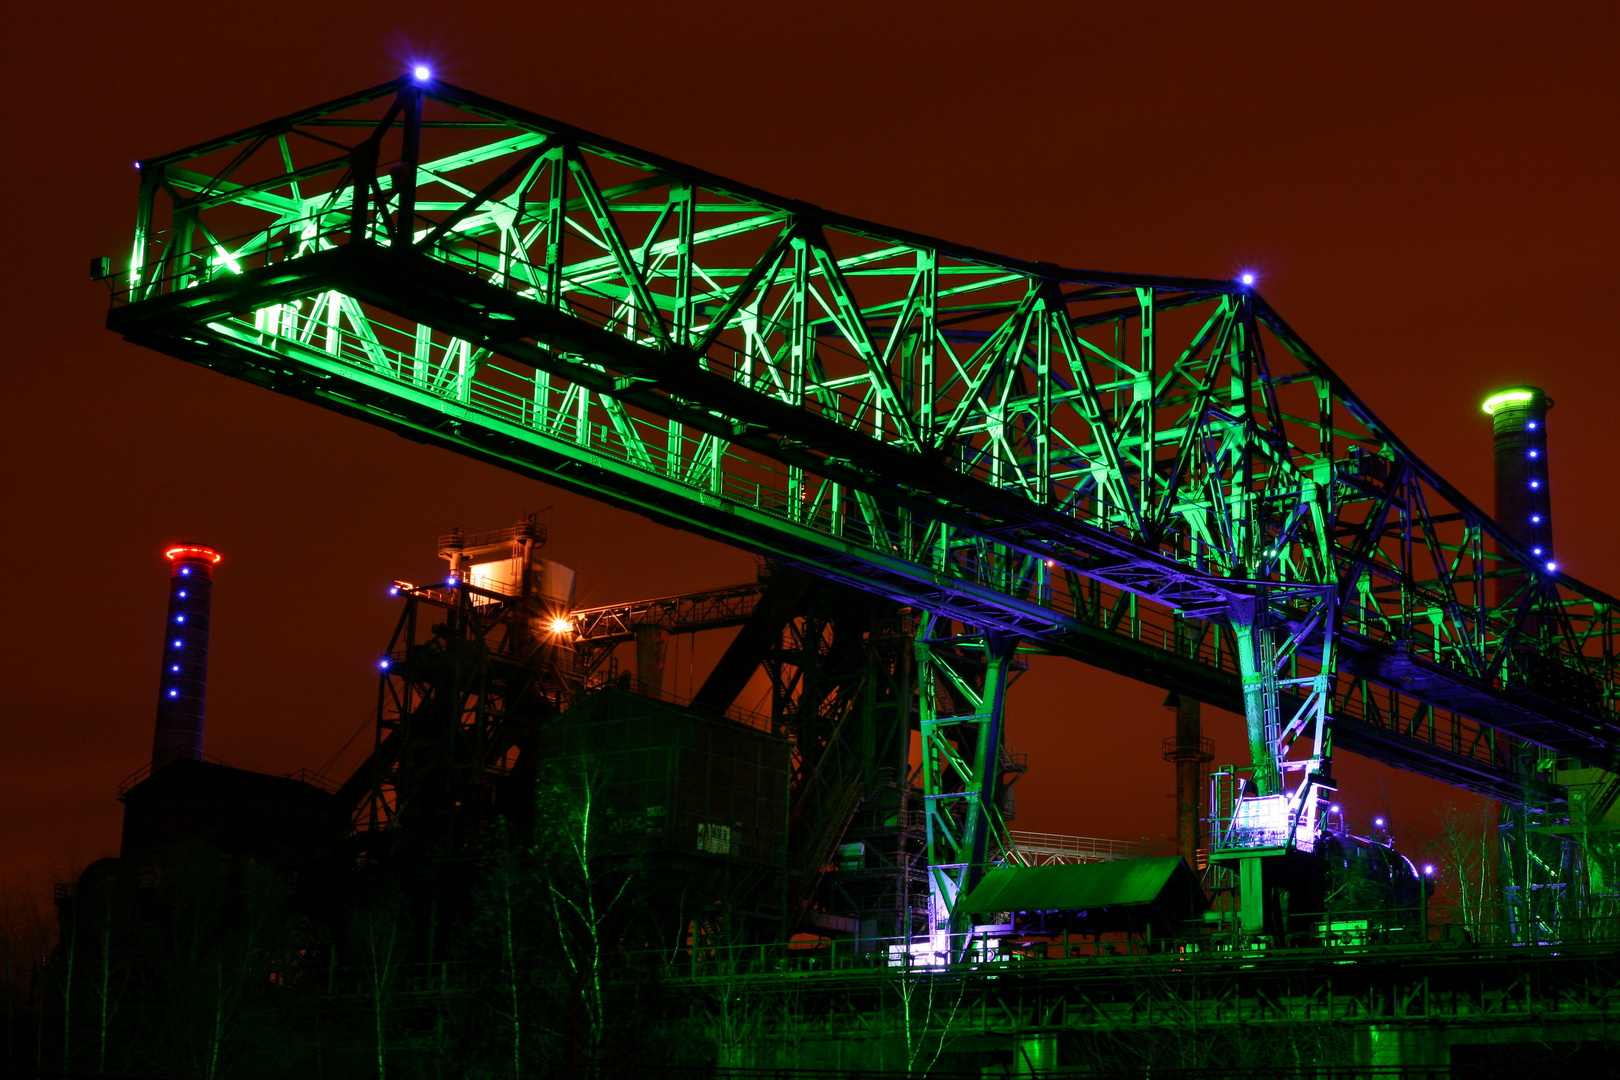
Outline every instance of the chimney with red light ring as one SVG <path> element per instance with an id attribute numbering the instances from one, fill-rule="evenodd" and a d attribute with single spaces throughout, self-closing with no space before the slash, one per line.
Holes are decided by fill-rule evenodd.
<path id="1" fill-rule="evenodd" d="M 171 564 L 170 591 L 151 767 L 154 772 L 176 759 L 202 760 L 203 752 L 213 570 L 223 556 L 209 547 L 188 544 L 173 546 L 164 553 Z"/>

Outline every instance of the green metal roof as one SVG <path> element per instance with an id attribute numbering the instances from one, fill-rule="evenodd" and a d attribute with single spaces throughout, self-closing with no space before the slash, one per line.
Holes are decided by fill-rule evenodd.
<path id="1" fill-rule="evenodd" d="M 960 909 L 969 913 L 1012 911 L 1080 910 L 1107 907 L 1156 904 L 1179 868 L 1186 873 L 1183 861 L 1178 855 L 1097 863 L 1033 867 L 1015 866 L 991 869 L 962 902 Z"/>

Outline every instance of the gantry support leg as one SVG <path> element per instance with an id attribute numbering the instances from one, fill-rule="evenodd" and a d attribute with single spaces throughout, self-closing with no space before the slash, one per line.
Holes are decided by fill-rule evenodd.
<path id="1" fill-rule="evenodd" d="M 1249 794 L 1264 796 L 1276 795 L 1281 789 L 1277 741 L 1278 719 L 1280 713 L 1273 637 L 1269 628 L 1261 624 L 1259 606 L 1253 599 L 1232 606 L 1232 627 L 1242 689 L 1253 789 Z"/>
<path id="2" fill-rule="evenodd" d="M 1234 801 L 1231 820 L 1216 822 L 1211 841 L 1211 859 L 1239 862 L 1239 927 L 1247 934 L 1284 932 L 1274 916 L 1277 887 L 1267 869 L 1295 851 L 1313 852 L 1323 817 L 1322 809 L 1332 790 L 1330 713 L 1334 670 L 1335 594 L 1330 586 L 1277 586 L 1232 604 L 1229 614 L 1243 691 L 1250 755 L 1250 780 Z"/>
<path id="3" fill-rule="evenodd" d="M 930 902 L 930 950 L 941 959 L 961 960 L 969 943 L 969 921 L 957 903 L 981 879 L 987 867 L 1004 859 L 1012 846 L 997 803 L 1006 693 L 1017 640 L 994 633 L 942 634 L 946 621 L 930 615 L 920 623 L 916 646 Z"/>

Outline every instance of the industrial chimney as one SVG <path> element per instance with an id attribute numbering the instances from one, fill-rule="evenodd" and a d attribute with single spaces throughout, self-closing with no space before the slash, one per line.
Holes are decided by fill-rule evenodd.
<path id="1" fill-rule="evenodd" d="M 179 545 L 164 552 L 172 567 L 159 696 L 151 766 L 154 772 L 177 758 L 200 760 L 203 752 L 204 724 L 213 568 L 223 557 L 211 548 L 194 545 Z"/>
<path id="2" fill-rule="evenodd" d="M 1553 403 L 1539 388 L 1523 386 L 1506 389 L 1490 396 L 1483 404 L 1483 410 L 1492 417 L 1494 433 L 1495 517 L 1500 526 L 1529 552 L 1536 570 L 1556 571 L 1550 505 L 1550 476 L 1547 456 L 1546 413 Z M 1496 606 L 1501 607 L 1511 595 L 1522 589 L 1522 578 L 1497 578 Z"/>

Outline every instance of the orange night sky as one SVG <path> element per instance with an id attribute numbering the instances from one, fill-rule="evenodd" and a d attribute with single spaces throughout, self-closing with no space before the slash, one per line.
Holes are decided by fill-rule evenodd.
<path id="1" fill-rule="evenodd" d="M 1620 592 L 1614 417 L 1620 386 L 1606 282 L 1617 269 L 1616 9 L 1610 4 L 1423 4 L 713 3 L 339 5 L 292 0 L 274 5 L 33 5 L 12 14 L 6 184 L 4 484 L 12 570 L 0 771 L 0 887 L 33 889 L 117 848 L 117 786 L 150 752 L 170 542 L 191 540 L 219 547 L 207 750 L 232 765 L 281 773 L 309 765 L 341 776 L 361 760 L 375 698 L 375 663 L 397 616 L 387 582 L 435 574 L 434 538 L 449 526 L 502 527 L 523 511 L 549 506 L 550 556 L 578 569 L 583 605 L 718 586 L 751 577 L 752 557 L 128 345 L 103 328 L 107 293 L 85 278 L 89 258 L 127 251 L 137 185 L 130 163 L 388 79 L 423 57 L 448 81 L 772 191 L 915 232 L 1061 265 L 1216 278 L 1254 269 L 1261 292 L 1402 438 L 1476 502 L 1490 505 L 1490 425 L 1478 404 L 1502 384 L 1537 383 L 1555 397 L 1550 446 L 1560 566 L 1603 591 Z M 1010 739 L 1031 757 L 1014 827 L 1124 839 L 1170 832 L 1172 771 L 1158 756 L 1172 721 L 1159 691 L 1066 661 L 1037 660 L 1012 699 Z M 1389 809 L 1400 835 L 1418 837 L 1452 791 L 1344 754 L 1337 770 L 1352 820 Z M 1219 761 L 1243 757 L 1238 718 L 1205 710 Z"/>

